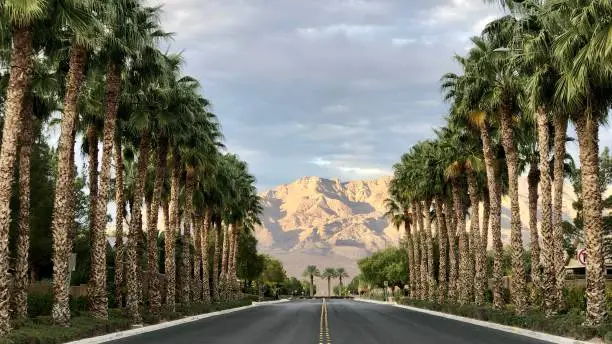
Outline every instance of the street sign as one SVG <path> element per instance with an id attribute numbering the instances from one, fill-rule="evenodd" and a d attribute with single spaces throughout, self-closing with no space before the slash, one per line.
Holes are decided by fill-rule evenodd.
<path id="1" fill-rule="evenodd" d="M 577 259 L 583 266 L 587 266 L 586 265 L 587 258 L 586 249 L 581 249 L 577 254 Z"/>

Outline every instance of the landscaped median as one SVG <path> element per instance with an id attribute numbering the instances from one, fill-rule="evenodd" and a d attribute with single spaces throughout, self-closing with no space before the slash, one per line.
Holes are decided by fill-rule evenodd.
<path id="1" fill-rule="evenodd" d="M 358 301 L 368 302 L 393 306 L 464 322 L 476 325 L 560 344 L 571 344 L 586 343 L 594 338 L 601 338 L 606 343 L 612 343 L 612 322 L 608 321 L 601 326 L 596 328 L 583 326 L 584 314 L 576 312 L 570 312 L 547 318 L 541 312 L 529 311 L 523 315 L 517 315 L 510 310 L 495 310 L 486 306 L 429 303 L 431 302 L 402 299 L 398 302 L 388 302 L 357 298 Z"/>
<path id="2" fill-rule="evenodd" d="M 267 302 L 252 302 L 252 297 L 239 300 L 213 304 L 194 304 L 187 307 L 177 306 L 175 312 L 166 312 L 162 315 L 164 320 L 155 324 L 147 324 L 143 327 L 131 329 L 131 324 L 122 309 L 109 309 L 109 320 L 104 321 L 93 319 L 85 311 L 71 318 L 71 327 L 65 328 L 52 325 L 51 316 L 40 316 L 19 324 L 15 324 L 15 329 L 7 336 L 0 338 L 0 344 L 28 344 L 32 343 L 43 344 L 58 344 L 88 338 L 87 340 L 79 341 L 74 343 L 101 343 L 115 339 L 126 337 L 198 320 L 205 318 L 266 304 L 282 302 L 287 300 Z M 95 338 L 90 337 L 100 336 Z"/>

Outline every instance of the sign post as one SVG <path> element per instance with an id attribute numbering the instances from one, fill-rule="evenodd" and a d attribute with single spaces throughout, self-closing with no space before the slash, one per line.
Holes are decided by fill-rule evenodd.
<path id="1" fill-rule="evenodd" d="M 387 296 L 388 290 L 387 290 L 388 288 L 388 281 L 384 281 L 384 292 L 385 302 L 388 301 L 388 294 Z"/>
<path id="2" fill-rule="evenodd" d="M 587 266 L 586 265 L 587 258 L 586 249 L 581 249 L 577 254 L 577 259 L 583 266 Z"/>

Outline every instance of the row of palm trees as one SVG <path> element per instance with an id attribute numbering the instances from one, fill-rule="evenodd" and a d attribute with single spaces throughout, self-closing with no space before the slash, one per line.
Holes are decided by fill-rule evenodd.
<path id="1" fill-rule="evenodd" d="M 510 199 L 511 250 L 512 261 L 510 281 L 511 303 L 517 313 L 523 313 L 529 306 L 517 178 L 526 170 L 529 187 L 529 223 L 531 247 L 531 277 L 536 292 L 543 296 L 546 314 L 555 314 L 562 302 L 563 276 L 565 261 L 563 249 L 562 207 L 568 121 L 575 125 L 580 153 L 587 258 L 587 324 L 598 325 L 605 317 L 602 199 L 598 179 L 598 148 L 599 127 L 604 123 L 612 103 L 612 2 L 605 0 L 506 0 L 501 2 L 508 10 L 507 15 L 489 23 L 480 36 L 472 38 L 473 45 L 466 56 L 455 56 L 462 72 L 443 75 L 442 90 L 451 107 L 444 126 L 436 131 L 436 138 L 417 143 L 395 166 L 387 204 L 390 215 L 397 226 L 405 225 L 410 269 L 410 289 L 412 297 L 440 302 L 483 303 L 488 278 L 492 277 L 493 304 L 496 308 L 504 307 L 502 274 L 501 202 L 503 193 Z M 490 236 L 494 260 L 492 276 L 486 273 L 486 252 Z M 433 240 L 437 237 L 440 246 L 439 275 L 435 276 Z M 538 206 L 541 213 L 540 229 L 537 220 Z"/>
<path id="2" fill-rule="evenodd" d="M 348 278 L 349 276 L 345 269 L 341 267 L 339 268 L 325 268 L 322 272 L 314 265 L 310 265 L 303 271 L 303 276 L 310 278 L 310 297 L 314 296 L 314 277 L 319 277 L 323 279 L 327 280 L 328 286 L 327 295 L 331 297 L 331 279 L 339 278 L 340 289 L 342 290 L 343 284 L 343 278 Z"/>
<path id="3" fill-rule="evenodd" d="M 59 120 L 61 129 L 57 151 L 57 173 L 52 225 L 53 253 L 53 318 L 55 325 L 68 326 L 70 322 L 69 297 L 69 258 L 75 233 L 75 142 L 79 133 L 84 135 L 84 149 L 89 157 L 89 173 L 91 260 L 88 294 L 91 314 L 100 319 L 108 318 L 108 300 L 106 250 L 107 205 L 112 201 L 118 206 L 115 216 L 116 240 L 115 292 L 119 306 L 124 304 L 134 323 L 141 323 L 142 295 L 147 296 L 148 313 L 158 319 L 162 306 L 159 275 L 157 241 L 160 229 L 164 228 L 166 293 L 163 303 L 167 310 L 173 311 L 177 300 L 182 303 L 217 301 L 234 297 L 239 287 L 236 282 L 236 262 L 239 232 L 252 229 L 262 209 L 246 164 L 224 150 L 220 125 L 207 100 L 201 96 L 198 80 L 181 73 L 181 55 L 162 52 L 158 47 L 159 41 L 170 37 L 159 24 L 160 7 L 147 7 L 142 0 L 5 0 L 0 3 L 0 68 L 3 91 L 0 100 L 4 123 L 0 156 L 0 317 L 0 335 L 10 332 L 10 316 L 18 319 L 27 317 L 29 225 L 30 191 L 29 181 L 31 148 L 37 132 L 56 113 L 61 113 Z M 13 291 L 9 296 L 8 251 L 11 188 L 18 165 L 19 223 Z M 142 269 L 138 267 L 143 254 L 148 266 L 148 290 L 141 292 Z M 176 283 L 175 236 L 182 244 L 180 275 Z M 214 247 L 214 256 L 208 257 L 209 237 Z M 102 153 L 98 167 L 98 147 L 101 141 Z M 158 226 L 160 211 L 163 215 L 163 225 Z"/>

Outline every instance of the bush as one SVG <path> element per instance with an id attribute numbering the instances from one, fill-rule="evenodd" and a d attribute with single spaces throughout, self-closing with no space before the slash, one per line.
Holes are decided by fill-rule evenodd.
<path id="1" fill-rule="evenodd" d="M 444 304 L 431 303 L 426 301 L 422 301 L 412 300 L 404 298 L 399 303 L 411 306 L 433 310 L 465 317 L 517 327 L 568 337 L 576 338 L 582 340 L 587 340 L 598 336 L 603 338 L 608 332 L 612 332 L 612 321 L 608 321 L 597 328 L 587 327 L 583 326 L 584 316 L 580 310 L 576 308 L 565 314 L 560 314 L 554 317 L 547 318 L 544 314 L 536 309 L 527 311 L 524 315 L 516 315 L 511 309 L 495 310 L 491 308 L 489 304 L 481 306 L 472 305 Z M 574 297 L 575 303 L 578 306 L 581 299 L 576 296 L 570 296 Z M 571 292 L 567 295 L 572 295 L 575 293 Z"/>
<path id="2" fill-rule="evenodd" d="M 584 287 L 573 288 L 569 289 L 564 287 L 563 294 L 564 301 L 565 307 L 569 310 L 577 310 L 586 311 L 586 296 Z"/>
<path id="3" fill-rule="evenodd" d="M 30 293 L 27 300 L 28 304 L 28 317 L 33 318 L 39 316 L 51 315 L 52 308 L 53 304 L 53 295 L 50 293 Z"/>
<path id="4" fill-rule="evenodd" d="M 47 316 L 51 315 L 53 304 L 53 295 L 50 293 L 30 293 L 27 300 L 28 304 L 28 314 L 31 319 L 39 316 Z M 88 310 L 88 302 L 86 297 L 78 297 L 76 298 L 70 297 L 69 304 L 70 309 L 73 316 L 78 316 L 80 313 Z"/>
<path id="5" fill-rule="evenodd" d="M 121 309 L 109 309 L 109 319 L 105 321 L 95 319 L 90 317 L 83 311 L 87 309 L 87 302 L 85 298 L 76 298 L 70 302 L 72 313 L 80 313 L 72 318 L 70 327 L 66 328 L 54 326 L 51 316 L 42 314 L 20 324 L 13 324 L 14 330 L 7 336 L 0 338 L 0 344 L 58 344 L 80 339 L 114 332 L 129 329 L 131 325 L 130 321 Z M 244 299 L 210 305 L 206 304 L 177 305 L 175 312 L 162 312 L 164 320 L 173 320 L 188 316 L 250 305 L 252 300 Z M 32 306 L 32 312 L 49 313 L 52 306 L 52 298 L 47 294 L 34 294 L 28 301 Z M 143 309 L 143 322 L 148 323 L 147 318 L 148 312 Z"/>

